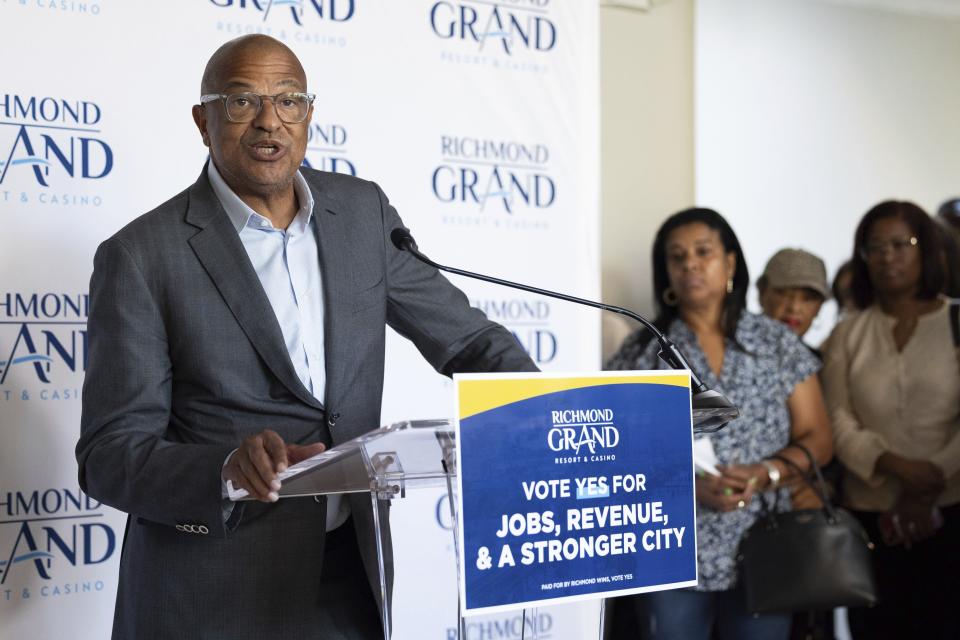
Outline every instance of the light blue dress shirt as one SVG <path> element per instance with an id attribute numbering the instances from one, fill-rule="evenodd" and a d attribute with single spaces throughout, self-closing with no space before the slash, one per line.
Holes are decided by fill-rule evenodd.
<path id="1" fill-rule="evenodd" d="M 213 190 L 239 235 L 279 323 L 288 354 L 298 377 L 306 389 L 322 403 L 325 391 L 324 314 L 322 282 L 317 241 L 312 224 L 314 200 L 308 185 L 298 170 L 294 177 L 294 187 L 299 207 L 295 217 L 286 230 L 276 228 L 269 219 L 257 213 L 240 199 L 225 182 L 211 159 L 207 171 Z M 339 496 L 328 496 L 327 529 L 331 530 L 344 522 L 349 514 L 346 504 Z M 233 511 L 225 507 L 225 518 Z"/>
<path id="2" fill-rule="evenodd" d="M 294 178 L 294 187 L 299 205 L 297 214 L 286 230 L 275 228 L 269 219 L 257 213 L 242 201 L 225 182 L 211 161 L 208 165 L 208 176 L 215 193 L 237 231 L 277 318 L 292 363 L 301 382 L 319 402 L 324 403 L 325 373 L 322 286 L 318 248 L 312 225 L 314 202 L 312 194 L 305 180 L 298 171 Z"/>

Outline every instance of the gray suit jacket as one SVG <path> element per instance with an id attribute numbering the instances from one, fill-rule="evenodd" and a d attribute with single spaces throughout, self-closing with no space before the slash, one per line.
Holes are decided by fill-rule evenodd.
<path id="1" fill-rule="evenodd" d="M 84 386 L 81 436 L 76 449 L 81 487 L 92 497 L 130 514 L 122 555 L 114 638 L 246 638 L 297 637 L 319 624 L 317 593 L 325 533 L 325 503 L 307 499 L 284 499 L 274 505 L 244 503 L 223 523 L 220 471 L 226 456 L 246 437 L 269 427 L 291 442 L 343 442 L 379 426 L 386 324 L 411 340 L 438 372 L 536 370 L 510 333 L 468 305 L 467 298 L 436 271 L 391 246 L 388 234 L 403 223 L 376 184 L 346 176 L 301 169 L 315 197 L 314 222 L 318 240 L 325 308 L 326 400 L 320 404 L 299 381 L 286 350 L 278 322 L 240 240 L 210 186 L 205 170 L 192 187 L 131 223 L 98 247 L 90 289 L 89 362 Z M 378 583 L 369 496 L 351 500 L 360 549 L 371 585 Z M 190 525 L 209 534 L 182 532 L 176 525 Z"/>

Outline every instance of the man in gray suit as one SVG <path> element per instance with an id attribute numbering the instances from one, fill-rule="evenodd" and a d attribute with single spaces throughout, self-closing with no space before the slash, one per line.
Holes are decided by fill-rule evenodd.
<path id="1" fill-rule="evenodd" d="M 377 185 L 356 178 L 302 169 L 313 99 L 300 63 L 288 48 L 267 36 L 247 36 L 227 43 L 212 56 L 202 78 L 202 99 L 192 113 L 211 158 L 195 184 L 103 242 L 95 256 L 89 323 L 89 364 L 83 392 L 82 430 L 77 449 L 81 485 L 90 496 L 130 514 L 122 555 L 113 636 L 117 638 L 382 638 L 373 585 L 378 583 L 369 499 L 277 499 L 278 473 L 288 465 L 379 426 L 386 324 L 411 340 L 437 371 L 533 371 L 534 365 L 508 332 L 470 307 L 464 295 L 435 271 L 392 247 L 388 236 L 402 222 Z M 224 499 L 227 481 L 250 492 L 258 501 L 233 504 Z"/>

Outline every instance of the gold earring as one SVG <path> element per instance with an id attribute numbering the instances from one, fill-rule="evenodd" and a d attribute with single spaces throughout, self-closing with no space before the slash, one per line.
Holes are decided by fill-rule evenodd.
<path id="1" fill-rule="evenodd" d="M 732 277 L 728 279 L 726 289 L 727 294 L 732 294 L 734 290 L 734 282 Z"/>
<path id="2" fill-rule="evenodd" d="M 662 293 L 661 298 L 664 303 L 668 306 L 676 306 L 678 302 L 678 298 L 675 292 L 672 288 L 668 286 Z"/>

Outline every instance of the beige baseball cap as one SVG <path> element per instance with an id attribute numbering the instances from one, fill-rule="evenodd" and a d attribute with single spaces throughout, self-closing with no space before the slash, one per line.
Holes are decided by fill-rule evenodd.
<path id="1" fill-rule="evenodd" d="M 820 294 L 826 299 L 831 298 L 824 262 L 816 256 L 802 249 L 786 248 L 779 251 L 770 258 L 757 285 L 778 288 L 808 288 Z"/>

